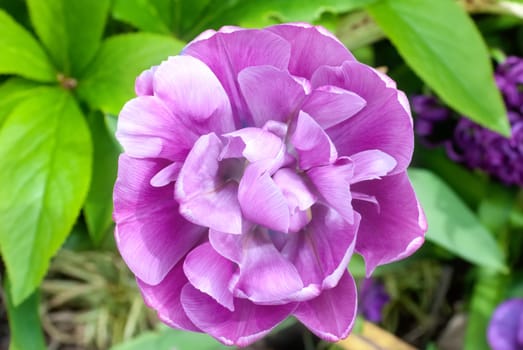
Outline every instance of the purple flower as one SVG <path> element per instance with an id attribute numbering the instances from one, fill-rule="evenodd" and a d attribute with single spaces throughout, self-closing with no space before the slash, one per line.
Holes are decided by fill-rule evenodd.
<path id="1" fill-rule="evenodd" d="M 374 278 L 365 278 L 361 283 L 359 293 L 360 313 L 368 320 L 375 323 L 381 322 L 382 318 L 382 313 L 384 306 L 391 300 L 383 284 Z"/>
<path id="2" fill-rule="evenodd" d="M 497 307 L 492 316 L 487 331 L 487 338 L 489 344 L 493 350 L 523 350 L 523 298 L 516 298 L 514 299 L 510 299 L 502 303 Z"/>
<path id="3" fill-rule="evenodd" d="M 516 185 L 523 186 L 523 59 L 511 56 L 497 67 L 495 75 L 496 82 L 504 98 L 511 127 L 511 137 L 507 138 L 487 129 L 464 117 L 457 119 L 453 117 L 453 112 L 434 97 L 421 95 L 412 97 L 413 108 L 418 117 L 415 126 L 416 132 L 424 143 L 431 145 L 444 144 L 450 158 L 472 169 L 480 169 L 508 185 Z"/>
<path id="4" fill-rule="evenodd" d="M 120 114 L 117 135 L 125 152 L 120 158 L 114 197 L 117 245 L 124 259 L 136 277 L 146 303 L 157 311 L 160 319 L 171 327 L 208 333 L 225 344 L 245 346 L 260 338 L 291 314 L 323 339 L 334 341 L 347 336 L 354 322 L 357 299 L 354 280 L 346 268 L 354 251 L 364 256 L 368 275 L 377 266 L 406 257 L 422 244 L 427 225 L 406 173 L 413 151 L 413 130 L 407 99 L 390 78 L 356 61 L 341 43 L 323 28 L 302 24 L 284 24 L 259 30 L 228 27 L 203 33 L 186 47 L 182 53 L 143 73 L 136 81 L 137 97 L 126 104 Z"/>

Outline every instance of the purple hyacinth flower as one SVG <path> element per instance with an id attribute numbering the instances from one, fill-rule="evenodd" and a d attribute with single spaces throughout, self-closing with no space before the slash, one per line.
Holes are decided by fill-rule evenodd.
<path id="1" fill-rule="evenodd" d="M 390 296 L 386 291 L 384 285 L 379 281 L 373 278 L 365 278 L 361 283 L 359 291 L 359 297 L 360 313 L 368 320 L 375 323 L 381 322 L 383 309 L 390 300 Z"/>
<path id="2" fill-rule="evenodd" d="M 218 31 L 207 31 L 188 44 L 181 53 L 142 73 L 136 82 L 136 97 L 125 105 L 119 116 L 117 138 L 123 147 L 114 194 L 114 213 L 116 242 L 123 258 L 136 277 L 146 303 L 158 313 L 160 319 L 170 327 L 208 333 L 225 344 L 244 346 L 256 341 L 289 316 L 294 316 L 322 339 L 336 341 L 347 336 L 355 320 L 357 299 L 354 280 L 346 268 L 354 251 L 364 257 L 369 275 L 376 267 L 408 256 L 423 243 L 426 221 L 406 173 L 413 151 L 413 129 L 407 99 L 390 78 L 361 63 L 331 34 L 322 28 L 304 24 L 282 24 L 259 30 L 225 27 Z"/>
<path id="3" fill-rule="evenodd" d="M 523 298 L 516 298 L 514 299 L 510 299 L 500 304 L 495 310 L 488 325 L 487 334 L 488 343 L 493 350 L 523 350 Z"/>

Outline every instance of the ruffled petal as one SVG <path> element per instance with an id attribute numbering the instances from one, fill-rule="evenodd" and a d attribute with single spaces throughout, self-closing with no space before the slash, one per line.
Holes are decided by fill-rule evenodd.
<path id="1" fill-rule="evenodd" d="M 153 89 L 153 77 L 156 70 L 158 66 L 154 66 L 149 69 L 141 73 L 137 78 L 135 82 L 135 92 L 137 96 L 151 96 L 154 94 Z"/>
<path id="2" fill-rule="evenodd" d="M 366 101 L 356 94 L 341 88 L 333 86 L 322 86 L 312 91 L 301 109 L 310 115 L 324 130 L 340 123 L 353 116 L 366 106 Z"/>
<path id="3" fill-rule="evenodd" d="M 324 166 L 311 168 L 306 172 L 308 177 L 315 186 L 325 202 L 339 213 L 348 223 L 353 223 L 354 217 L 354 211 L 351 204 L 352 198 L 350 188 L 350 182 L 353 175 L 353 164 L 349 159 L 341 158 L 335 164 Z"/>
<path id="4" fill-rule="evenodd" d="M 242 235 L 238 235 L 225 233 L 211 229 L 209 231 L 209 241 L 213 248 L 217 252 L 225 258 L 239 264 L 242 258 Z"/>
<path id="5" fill-rule="evenodd" d="M 114 190 L 114 211 L 113 216 L 116 223 L 115 237 L 118 248 L 124 260 L 135 275 L 147 284 L 154 285 L 160 283 L 175 264 L 202 239 L 205 230 L 185 220 L 178 212 L 178 205 L 173 196 L 173 184 L 158 189 L 150 185 L 151 177 L 166 165 L 158 161 L 131 158 L 125 155 L 121 155 L 119 161 L 119 171 Z"/>
<path id="6" fill-rule="evenodd" d="M 353 326 L 355 320 L 357 308 L 357 294 L 355 282 L 349 273 L 345 270 L 337 286 L 331 289 L 325 290 L 316 298 L 309 301 L 300 303 L 293 315 L 316 335 L 325 340 L 335 342 L 347 337 Z"/>
<path id="7" fill-rule="evenodd" d="M 183 164 L 180 162 L 174 162 L 167 166 L 161 170 L 155 175 L 153 177 L 150 182 L 152 186 L 156 187 L 160 187 L 165 186 L 175 181 L 178 177 L 180 171 Z"/>
<path id="8" fill-rule="evenodd" d="M 188 281 L 184 274 L 181 262 L 174 266 L 171 270 L 158 285 L 149 285 L 137 278 L 137 283 L 146 304 L 151 308 L 157 311 L 158 316 L 160 320 L 169 326 L 175 328 L 193 331 L 201 331 L 188 318 L 182 306 L 180 298 L 182 289 Z"/>
<path id="9" fill-rule="evenodd" d="M 263 306 L 257 305 L 245 299 L 235 299 L 235 311 L 230 311 L 216 302 L 209 296 L 199 291 L 190 285 L 186 285 L 183 289 L 181 298 L 184 309 L 191 321 L 206 333 L 210 334 L 221 342 L 227 345 L 246 346 L 261 338 L 272 330 L 277 324 L 281 322 L 295 310 L 296 304 L 289 304 L 274 306 Z"/>
<path id="10" fill-rule="evenodd" d="M 291 51 L 290 60 L 288 68 L 293 75 L 310 78 L 316 69 L 321 66 L 336 66 L 340 65 L 345 61 L 351 61 L 355 60 L 352 54 L 346 48 L 346 47 L 324 28 L 304 23 L 290 23 L 272 26 L 265 29 L 277 34 L 283 38 L 291 44 Z"/>
<path id="11" fill-rule="evenodd" d="M 247 125 L 253 120 L 249 115 L 247 107 L 239 90 L 237 78 L 239 72 L 245 68 L 252 66 L 269 65 L 279 69 L 287 69 L 290 55 L 290 46 L 288 42 L 279 36 L 262 30 L 247 29 L 228 32 L 218 32 L 206 39 L 199 40 L 191 43 L 184 49 L 183 54 L 195 57 L 206 63 L 218 78 L 230 98 L 237 128 Z"/>
<path id="12" fill-rule="evenodd" d="M 179 119 L 171 113 L 164 103 L 158 98 L 154 96 L 142 96 L 132 100 L 125 104 L 119 116 L 116 137 L 123 147 L 126 154 L 132 157 L 143 158 L 163 158 L 175 161 L 183 161 L 197 137 L 195 133 L 185 128 Z"/>
<path id="13" fill-rule="evenodd" d="M 159 66 L 154 75 L 154 94 L 163 100 L 174 114 L 183 121 L 186 129 L 193 130 L 199 134 L 206 134 L 213 131 L 220 134 L 234 130 L 235 126 L 228 96 L 218 79 L 207 65 L 194 57 L 186 56 L 173 56 Z"/>
<path id="14" fill-rule="evenodd" d="M 354 210 L 361 214 L 362 219 L 360 225 L 356 246 L 356 251 L 364 257 L 368 277 L 376 266 L 392 262 L 407 257 L 420 247 L 424 241 L 424 234 L 427 229 L 426 220 L 406 173 L 383 177 L 381 180 L 374 180 L 362 182 L 353 185 L 353 190 L 376 198 L 379 203 L 379 207 L 368 201 L 353 201 Z"/>
<path id="15" fill-rule="evenodd" d="M 234 181 L 226 182 L 220 174 L 219 158 L 222 150 L 222 144 L 216 134 L 212 133 L 200 137 L 187 157 L 178 177 L 175 188 L 175 195 L 180 204 L 180 213 L 188 220 L 198 225 L 212 228 L 219 231 L 240 234 L 242 230 L 242 216 L 237 197 L 237 185 Z"/>
<path id="16" fill-rule="evenodd" d="M 291 136 L 291 142 L 298 154 L 299 158 L 298 160 L 300 168 L 306 170 L 312 167 L 331 164 L 336 160 L 338 155 L 335 147 L 328 136 L 318 123 L 305 112 L 300 112 L 297 121 L 295 129 Z"/>
<path id="17" fill-rule="evenodd" d="M 245 218 L 255 223 L 274 230 L 284 232 L 288 232 L 290 221 L 290 215 L 287 202 L 280 188 L 276 185 L 263 161 L 248 165 L 240 182 L 238 192 L 238 198 L 242 212 Z"/>
<path id="18" fill-rule="evenodd" d="M 240 297 L 246 298 L 255 303 L 260 304 L 282 304 L 288 302 L 287 297 L 301 290 L 303 286 L 300 276 L 293 264 L 283 257 L 281 253 L 277 250 L 265 229 L 258 227 L 255 231 L 244 235 L 242 243 L 242 258 L 239 265 L 240 274 L 237 282 L 234 288 L 234 294 Z"/>
<path id="19" fill-rule="evenodd" d="M 378 179 L 386 175 L 394 169 L 397 163 L 395 159 L 389 155 L 379 150 L 367 150 L 351 155 L 350 158 L 353 162 L 354 166 L 354 172 L 350 183 L 356 183 L 361 181 Z"/>
<path id="20" fill-rule="evenodd" d="M 244 146 L 241 151 L 241 155 L 237 154 L 235 155 L 244 157 L 251 163 L 267 159 L 272 159 L 277 158 L 278 154 L 282 151 L 283 143 L 281 139 L 271 132 L 258 128 L 248 127 L 223 135 L 225 139 L 230 140 L 229 144 L 233 145 L 234 143 L 233 138 L 240 138 L 243 142 Z M 232 156 L 235 153 L 231 153 Z"/>
<path id="21" fill-rule="evenodd" d="M 257 66 L 246 68 L 239 73 L 238 78 L 239 86 L 250 112 L 255 126 L 261 127 L 269 120 L 277 121 L 286 123 L 289 120 L 296 114 L 305 96 L 305 92 L 302 86 L 285 71 L 277 69 L 271 66 Z"/>
<path id="22" fill-rule="evenodd" d="M 356 93 L 367 102 L 366 106 L 354 116 L 339 124 L 326 130 L 341 155 L 347 156 L 370 149 L 378 149 L 392 156 L 398 162 L 392 173 L 396 174 L 405 170 L 410 162 L 413 151 L 413 131 L 411 115 L 405 109 L 401 100 L 401 94 L 394 88 L 388 86 L 372 68 L 355 61 L 343 63 L 342 67 L 320 67 L 315 73 L 311 81 L 314 88 L 326 85 L 334 85 Z"/>
<path id="23" fill-rule="evenodd" d="M 305 288 L 319 291 L 332 288 L 337 285 L 339 280 L 346 269 L 355 248 L 357 232 L 361 217 L 356 212 L 354 223 L 350 224 L 345 220 L 333 209 L 320 205 L 315 205 L 312 209 L 312 220 L 307 228 L 296 234 L 289 236 L 282 250 L 282 254 L 294 265 L 299 272 Z"/>
<path id="24" fill-rule="evenodd" d="M 234 312 L 233 294 L 229 291 L 229 285 L 234 273 L 237 269 L 236 265 L 216 252 L 208 241 L 192 250 L 185 259 L 183 269 L 187 278 L 191 284 L 193 286 L 202 292 L 207 294 L 223 306 Z"/>

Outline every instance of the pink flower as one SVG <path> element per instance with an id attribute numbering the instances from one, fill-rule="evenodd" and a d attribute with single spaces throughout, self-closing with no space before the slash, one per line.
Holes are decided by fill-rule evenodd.
<path id="1" fill-rule="evenodd" d="M 489 344 L 493 350 L 519 350 L 523 349 L 523 298 L 512 298 L 514 299 L 509 299 L 497 306 L 490 320 L 487 330 L 487 338 Z"/>
<path id="2" fill-rule="evenodd" d="M 122 256 L 136 277 L 146 303 L 157 311 L 160 319 L 171 327 L 208 333 L 225 344 L 245 346 L 260 338 L 291 314 L 321 338 L 332 341 L 347 337 L 356 316 L 356 287 L 346 267 L 354 251 L 364 256 L 368 275 L 376 266 L 407 257 L 423 243 L 426 222 L 406 173 L 413 151 L 412 121 L 407 100 L 391 79 L 356 60 L 341 43 L 323 28 L 302 24 L 284 24 L 257 30 L 228 27 L 203 33 L 186 47 L 182 53 L 143 73 L 136 81 L 137 97 L 127 103 L 120 114 L 117 136 L 125 151 L 119 161 L 119 172 L 114 193 L 116 240 Z"/>

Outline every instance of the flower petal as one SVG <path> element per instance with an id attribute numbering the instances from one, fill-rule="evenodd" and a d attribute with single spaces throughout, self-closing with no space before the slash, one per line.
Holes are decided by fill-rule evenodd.
<path id="1" fill-rule="evenodd" d="M 337 66 L 348 60 L 351 61 L 355 59 L 341 42 L 340 42 L 324 28 L 303 23 L 274 25 L 265 29 L 277 34 L 286 40 L 291 44 L 291 54 L 288 68 L 291 74 L 307 78 L 311 77 L 315 70 L 324 65 L 329 66 Z"/>
<path id="2" fill-rule="evenodd" d="M 405 170 L 410 162 L 413 151 L 413 131 L 411 115 L 405 109 L 399 93 L 395 88 L 387 87 L 385 83 L 373 69 L 358 62 L 352 61 L 343 63 L 342 67 L 320 67 L 315 73 L 311 81 L 314 88 L 326 85 L 334 85 L 356 93 L 367 102 L 366 106 L 358 113 L 344 122 L 326 130 L 340 154 L 346 156 L 370 149 L 378 149 L 392 156 L 398 162 L 392 173 L 396 174 Z"/>
<path id="3" fill-rule="evenodd" d="M 183 50 L 183 54 L 195 57 L 207 64 L 218 78 L 230 98 L 237 128 L 245 126 L 245 121 L 253 118 L 246 118 L 249 114 L 244 100 L 239 90 L 237 79 L 238 73 L 248 66 L 270 65 L 278 69 L 287 69 L 290 55 L 290 46 L 288 42 L 279 36 L 262 30 L 248 29 L 228 32 L 218 32 L 208 38 L 191 43 Z"/>
<path id="4" fill-rule="evenodd" d="M 188 220 L 198 225 L 212 228 L 219 231 L 240 234 L 242 230 L 242 217 L 240 207 L 237 198 L 237 184 L 233 182 L 226 182 L 220 175 L 219 159 L 222 149 L 222 144 L 216 134 L 212 133 L 200 137 L 187 157 L 178 177 L 175 188 L 175 195 L 180 204 L 180 213 Z"/>
<path id="5" fill-rule="evenodd" d="M 157 311 L 158 316 L 160 320 L 169 326 L 175 328 L 196 331 L 201 330 L 193 324 L 186 315 L 181 303 L 180 299 L 182 287 L 188 283 L 183 270 L 181 262 L 174 266 L 171 270 L 158 285 L 149 285 L 137 278 L 137 283 L 144 299 L 145 303 L 151 308 Z"/>
<path id="6" fill-rule="evenodd" d="M 183 288 L 181 300 L 186 313 L 193 323 L 205 332 L 211 335 L 226 345 L 246 346 L 261 338 L 272 330 L 276 325 L 284 320 L 296 308 L 296 304 L 289 304 L 274 306 L 263 306 L 257 305 L 245 299 L 235 299 L 235 311 L 230 311 L 216 302 L 209 296 L 199 291 L 189 284 Z"/>
<path id="7" fill-rule="evenodd" d="M 351 117 L 360 111 L 366 105 L 366 101 L 356 94 L 341 88 L 333 86 L 321 86 L 311 92 L 301 109 L 310 115 L 324 130 L 340 123 Z"/>
<path id="8" fill-rule="evenodd" d="M 297 121 L 295 129 L 291 136 L 291 142 L 298 154 L 300 168 L 306 170 L 312 167 L 331 164 L 336 160 L 338 155 L 335 147 L 328 136 L 318 123 L 305 112 L 300 112 Z"/>
<path id="9" fill-rule="evenodd" d="M 356 242 L 356 237 L 360 220 L 360 216 L 356 212 L 354 223 L 350 224 L 345 220 L 333 209 L 320 205 L 315 205 L 312 209 L 312 221 L 303 231 L 289 236 L 282 250 L 282 254 L 296 267 L 306 288 L 313 286 L 318 290 L 333 288 L 337 283 L 346 269 L 354 250 Z"/>
<path id="10" fill-rule="evenodd" d="M 137 78 L 135 82 L 135 92 L 137 96 L 151 96 L 154 94 L 153 89 L 153 77 L 156 70 L 158 66 L 154 66 L 149 69 L 141 73 Z"/>
<path id="11" fill-rule="evenodd" d="M 207 65 L 201 61 L 191 56 L 173 56 L 159 65 L 154 75 L 154 93 L 168 105 L 170 109 L 185 125 L 188 130 L 193 130 L 199 134 L 206 134 L 212 131 L 220 133 L 231 131 L 235 128 L 228 96 L 218 79 Z"/>
<path id="12" fill-rule="evenodd" d="M 155 175 L 153 177 L 150 182 L 152 186 L 157 187 L 161 187 L 166 185 L 177 180 L 180 171 L 183 164 L 180 162 L 174 162 L 161 170 Z"/>
<path id="13" fill-rule="evenodd" d="M 353 326 L 356 315 L 357 305 L 357 295 L 355 282 L 349 273 L 345 270 L 337 286 L 331 289 L 325 290 L 317 297 L 309 301 L 300 303 L 293 315 L 316 335 L 325 340 L 333 342 L 347 337 Z"/>
<path id="14" fill-rule="evenodd" d="M 284 232 L 288 232 L 290 220 L 290 215 L 287 202 L 280 188 L 276 185 L 271 177 L 266 165 L 266 160 L 248 165 L 240 182 L 238 192 L 238 198 L 242 212 L 245 218 L 255 223 L 274 230 Z"/>
<path id="15" fill-rule="evenodd" d="M 386 175 L 395 168 L 397 163 L 395 159 L 389 155 L 379 150 L 367 150 L 351 155 L 350 158 L 353 162 L 354 166 L 354 173 L 351 180 L 351 183 L 356 183 L 361 181 L 378 179 Z"/>
<path id="16" fill-rule="evenodd" d="M 185 130 L 180 120 L 170 112 L 164 103 L 158 98 L 154 96 L 142 96 L 132 100 L 125 104 L 119 116 L 116 136 L 118 140 L 122 145 L 127 155 L 139 158 L 163 158 L 175 161 L 183 161 L 198 136 L 192 132 Z"/>
<path id="17" fill-rule="evenodd" d="M 324 166 L 311 168 L 307 172 L 308 177 L 315 186 L 325 202 L 339 213 L 348 223 L 353 223 L 354 217 L 354 211 L 351 204 L 352 198 L 350 188 L 350 183 L 353 173 L 353 164 L 349 159 L 341 158 L 335 164 Z"/>
<path id="18" fill-rule="evenodd" d="M 240 154 L 252 163 L 261 160 L 277 158 L 278 154 L 282 151 L 283 143 L 281 139 L 271 132 L 258 128 L 248 127 L 223 135 L 224 138 L 229 140 L 233 138 L 240 138 L 243 142 L 245 146 Z M 232 140 L 228 143 L 234 143 Z"/>
<path id="19" fill-rule="evenodd" d="M 282 304 L 288 302 L 287 297 L 292 294 L 297 292 L 304 287 L 299 274 L 295 267 L 277 250 L 265 229 L 258 227 L 252 232 L 243 235 L 242 248 L 242 258 L 239 265 L 240 272 L 238 280 L 234 288 L 234 294 L 242 298 L 246 298 L 255 303 L 260 304 Z"/>
<path id="20" fill-rule="evenodd" d="M 178 212 L 178 205 L 173 196 L 173 184 L 158 189 L 150 185 L 151 177 L 166 165 L 158 161 L 131 158 L 125 155 L 121 155 L 119 161 L 119 170 L 114 192 L 114 212 L 113 216 L 116 223 L 115 237 L 118 248 L 123 258 L 131 270 L 136 276 L 147 284 L 154 285 L 160 283 L 175 264 L 192 248 L 202 239 L 205 230 L 185 220 Z"/>
<path id="21" fill-rule="evenodd" d="M 492 316 L 487 331 L 487 337 L 489 345 L 495 350 L 515 350 L 520 349 L 523 343 L 523 339 L 521 339 L 521 330 L 523 326 L 522 320 L 523 310 L 523 299 L 519 298 L 514 298 L 504 302 L 497 307 Z"/>
<path id="22" fill-rule="evenodd" d="M 362 215 L 356 246 L 356 251 L 364 257 L 368 277 L 376 266 L 392 262 L 407 257 L 420 247 L 424 240 L 424 234 L 427 229 L 426 220 L 406 173 L 405 172 L 375 180 L 361 182 L 353 185 L 353 190 L 376 198 L 379 204 L 379 208 L 371 202 L 365 201 L 354 201 L 353 205 L 355 210 Z"/>
<path id="23" fill-rule="evenodd" d="M 234 311 L 233 295 L 229 290 L 229 284 L 237 267 L 234 263 L 226 259 L 215 251 L 209 242 L 206 242 L 192 250 L 185 259 L 183 269 L 191 285 L 210 296 L 220 304 L 230 310 Z"/>
<path id="24" fill-rule="evenodd" d="M 271 66 L 255 66 L 246 68 L 239 73 L 238 78 L 239 87 L 249 109 L 255 126 L 261 127 L 269 120 L 277 121 L 286 123 L 289 120 L 297 113 L 302 102 L 305 97 L 305 92 L 302 86 L 285 71 L 277 69 Z"/>

